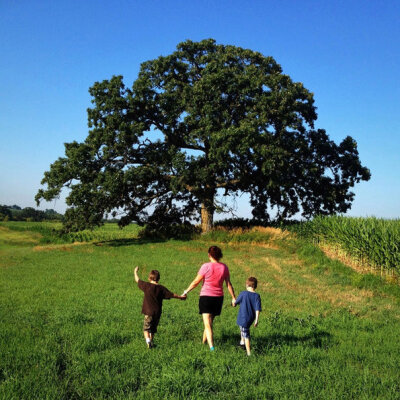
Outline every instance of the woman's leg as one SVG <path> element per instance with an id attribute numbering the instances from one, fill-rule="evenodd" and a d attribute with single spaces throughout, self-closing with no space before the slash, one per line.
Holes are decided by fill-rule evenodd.
<path id="1" fill-rule="evenodd" d="M 208 314 L 204 313 L 202 314 L 204 326 L 203 339 L 203 343 L 205 343 L 204 339 L 204 335 L 205 336 L 210 348 L 214 347 L 213 340 L 213 330 L 212 330 L 214 315 L 212 314 Z"/>

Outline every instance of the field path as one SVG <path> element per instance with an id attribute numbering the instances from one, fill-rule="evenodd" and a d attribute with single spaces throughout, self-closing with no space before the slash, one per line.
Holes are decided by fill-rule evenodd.
<path id="1" fill-rule="evenodd" d="M 254 244 L 252 246 L 244 245 L 232 245 L 230 251 L 236 253 L 228 263 L 232 271 L 239 271 L 243 283 L 247 276 L 255 276 L 259 281 L 259 291 L 263 292 L 269 304 L 279 309 L 290 310 L 297 312 L 304 312 L 305 308 L 313 315 L 323 314 L 339 308 L 346 309 L 355 314 L 378 314 L 385 309 L 391 309 L 394 300 L 391 296 L 383 297 L 376 297 L 373 290 L 355 287 L 351 284 L 333 283 L 332 276 L 334 272 L 327 270 L 321 273 L 315 266 L 309 264 L 283 246 L 273 248 Z M 397 312 L 395 317 L 400 318 Z"/>

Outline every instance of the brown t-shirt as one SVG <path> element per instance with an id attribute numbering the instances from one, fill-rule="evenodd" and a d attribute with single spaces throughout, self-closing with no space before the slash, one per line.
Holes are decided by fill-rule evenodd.
<path id="1" fill-rule="evenodd" d="M 150 316 L 161 315 L 162 309 L 162 303 L 163 299 L 168 299 L 173 298 L 174 294 L 165 287 L 161 285 L 143 281 L 139 279 L 138 283 L 138 287 L 144 292 L 144 296 L 142 310 L 142 314 L 148 315 Z"/>

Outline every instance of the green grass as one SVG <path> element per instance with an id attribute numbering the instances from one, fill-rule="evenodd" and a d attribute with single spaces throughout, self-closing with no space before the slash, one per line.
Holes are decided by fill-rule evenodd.
<path id="1" fill-rule="evenodd" d="M 42 244 L 56 244 L 80 242 L 112 241 L 119 240 L 127 240 L 136 239 L 139 233 L 142 228 L 137 225 L 133 224 L 127 226 L 122 229 L 115 223 L 107 223 L 100 227 L 92 230 L 85 230 L 77 232 L 64 233 L 62 230 L 62 224 L 58 222 L 0 222 L 0 230 L 3 226 L 3 230 L 21 232 L 34 232 L 38 234 L 40 239 L 39 242 Z M 16 241 L 8 243 L 11 244 L 16 243 L 14 242 Z M 4 243 L 4 236 L 2 240 Z"/>
<path id="2" fill-rule="evenodd" d="M 264 243 L 240 243 L 231 239 L 222 244 L 224 260 L 230 268 L 232 281 L 237 293 L 242 290 L 247 275 L 258 277 L 263 306 L 259 328 L 252 328 L 253 355 L 249 358 L 238 348 L 237 309 L 231 308 L 226 298 L 222 314 L 215 322 L 216 353 L 211 353 L 201 344 L 202 322 L 197 310 L 198 289 L 189 294 L 187 301 L 171 300 L 165 302 L 155 349 L 148 350 L 142 338 L 141 294 L 133 281 L 133 267 L 139 265 L 142 279 L 154 268 L 161 272 L 161 283 L 179 294 L 187 287 L 202 263 L 207 261 L 206 250 L 217 238 L 213 237 L 190 241 L 149 242 L 137 240 L 130 234 L 112 239 L 103 230 L 104 241 L 84 244 L 43 244 L 39 229 L 13 229 L 3 223 L 0 227 L 0 399 L 337 399 L 400 399 L 400 341 L 399 337 L 400 305 L 399 287 L 386 284 L 374 276 L 362 276 L 336 261 L 331 260 L 312 245 L 298 240 L 275 240 L 267 234 Z"/>

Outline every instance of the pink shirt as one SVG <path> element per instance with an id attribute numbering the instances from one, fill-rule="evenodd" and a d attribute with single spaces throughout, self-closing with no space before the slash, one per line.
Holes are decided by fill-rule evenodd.
<path id="1" fill-rule="evenodd" d="M 223 296 L 223 283 L 225 279 L 229 278 L 229 272 L 228 268 L 225 264 L 221 263 L 214 263 L 210 262 L 202 265 L 197 274 L 203 276 L 203 282 L 201 291 L 199 296 L 212 296 L 214 297 Z"/>

